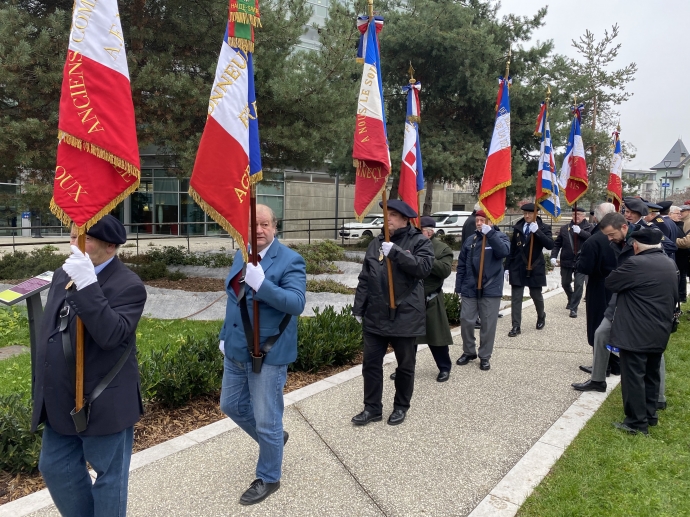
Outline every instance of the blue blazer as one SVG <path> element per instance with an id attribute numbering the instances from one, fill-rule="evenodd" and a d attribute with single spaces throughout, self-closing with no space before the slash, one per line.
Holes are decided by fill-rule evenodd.
<path id="1" fill-rule="evenodd" d="M 261 346 L 271 336 L 278 334 L 280 324 L 285 314 L 292 314 L 290 323 L 264 359 L 266 364 L 277 365 L 289 364 L 297 359 L 297 319 L 304 309 L 306 300 L 306 265 L 304 259 L 296 252 L 280 243 L 275 237 L 266 254 L 260 264 L 265 274 L 265 278 L 257 294 L 247 285 L 245 291 L 249 315 L 253 325 L 253 300 L 255 295 L 259 303 L 259 321 Z M 247 342 L 242 323 L 239 300 L 230 284 L 231 280 L 242 271 L 244 264 L 242 253 L 238 251 L 225 283 L 228 298 L 225 321 L 220 333 L 220 339 L 225 341 L 225 356 L 243 363 L 251 361 Z"/>

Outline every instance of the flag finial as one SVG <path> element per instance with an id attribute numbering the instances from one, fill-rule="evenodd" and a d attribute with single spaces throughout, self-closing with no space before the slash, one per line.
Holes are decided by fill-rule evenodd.
<path id="1" fill-rule="evenodd" d="M 412 65 L 410 60 L 410 65 L 408 71 L 408 73 L 410 77 L 409 83 L 411 84 L 415 84 L 416 80 L 415 81 L 414 74 L 415 70 Z"/>
<path id="2" fill-rule="evenodd" d="M 369 16 L 372 17 L 374 16 L 373 4 L 373 0 L 368 0 L 368 8 Z"/>
<path id="3" fill-rule="evenodd" d="M 512 42 L 509 46 L 509 50 L 507 58 L 505 76 L 505 80 L 507 81 L 509 77 L 509 72 L 512 54 Z"/>
<path id="4" fill-rule="evenodd" d="M 551 93 L 550 86 L 551 85 L 547 84 L 546 99 L 546 101 L 547 105 L 550 101 L 550 99 Z"/>

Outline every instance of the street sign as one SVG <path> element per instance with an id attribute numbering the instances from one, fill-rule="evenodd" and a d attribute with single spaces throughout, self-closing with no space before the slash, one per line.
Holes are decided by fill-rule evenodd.
<path id="1" fill-rule="evenodd" d="M 671 186 L 671 184 L 666 182 L 662 182 L 661 186 L 664 188 L 667 188 Z"/>

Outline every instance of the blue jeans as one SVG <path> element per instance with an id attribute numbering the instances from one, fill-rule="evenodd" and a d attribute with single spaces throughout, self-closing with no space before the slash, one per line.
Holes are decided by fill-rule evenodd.
<path id="1" fill-rule="evenodd" d="M 63 517 L 124 517 L 126 513 L 129 466 L 132 452 L 133 436 L 133 426 L 112 435 L 96 436 L 63 435 L 55 432 L 47 422 L 43 431 L 42 446 L 39 462 L 39 469 L 57 508 Z M 93 485 L 86 464 L 87 460 L 97 474 L 97 479 Z"/>
<path id="2" fill-rule="evenodd" d="M 287 375 L 287 365 L 277 365 L 263 364 L 260 374 L 252 373 L 252 362 L 242 363 L 225 356 L 224 371 L 220 404 L 221 411 L 229 417 L 252 438 L 259 444 L 259 455 L 255 476 L 267 483 L 273 483 L 280 480 L 283 455 L 283 413 L 284 409 L 283 390 Z"/>

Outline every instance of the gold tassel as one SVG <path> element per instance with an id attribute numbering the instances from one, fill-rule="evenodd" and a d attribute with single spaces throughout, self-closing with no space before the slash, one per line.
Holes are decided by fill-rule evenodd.
<path id="1" fill-rule="evenodd" d="M 262 28 L 262 25 L 259 17 L 251 14 L 240 12 L 229 12 L 229 20 L 232 22 L 251 25 L 255 27 Z"/>
<path id="2" fill-rule="evenodd" d="M 411 115 L 407 117 L 408 122 L 419 123 L 421 122 L 421 117 L 419 116 Z"/>
<path id="3" fill-rule="evenodd" d="M 263 171 L 258 171 L 258 172 L 249 176 L 251 186 L 263 180 Z"/>
<path id="4" fill-rule="evenodd" d="M 233 37 L 228 37 L 228 43 L 231 47 L 238 48 L 242 50 L 246 53 L 250 52 L 254 52 L 254 42 L 246 39 Z"/>

